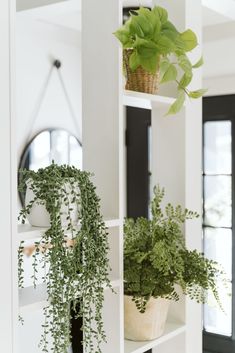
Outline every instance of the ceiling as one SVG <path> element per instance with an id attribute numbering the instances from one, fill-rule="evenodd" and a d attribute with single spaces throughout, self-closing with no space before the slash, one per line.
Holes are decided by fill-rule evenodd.
<path id="1" fill-rule="evenodd" d="M 17 11 L 21 11 L 31 9 L 48 5 L 61 2 L 68 1 L 66 0 L 16 0 L 16 7 Z"/>
<path id="2" fill-rule="evenodd" d="M 78 27 L 76 24 L 77 19 L 79 15 L 74 13 L 80 9 L 80 0 L 17 0 L 17 10 L 28 14 L 26 16 L 32 16 L 51 21 L 56 24 L 75 28 L 80 29 L 80 24 Z M 209 7 L 203 6 L 202 15 L 203 13 L 203 26 L 206 27 L 224 23 L 231 21 L 231 17 L 229 18 L 224 15 L 219 13 L 213 9 L 210 9 L 214 6 Z M 124 6 L 139 6 L 139 0 L 123 0 Z M 141 5 L 147 6 L 151 6 L 152 0 L 141 0 Z M 204 4 L 210 3 L 210 0 L 203 0 Z M 222 0 L 225 1 L 230 1 L 235 4 L 235 0 Z M 23 11 L 27 9 L 34 9 L 30 11 Z M 46 5 L 50 5 L 55 4 L 52 6 L 44 6 Z"/>
<path id="3" fill-rule="evenodd" d="M 22 20 L 23 21 L 28 20 L 35 20 L 38 22 L 49 24 L 66 28 L 67 29 L 72 29 L 76 31 L 81 31 L 81 5 L 80 0 L 74 0 L 58 1 L 55 4 L 55 0 L 45 0 L 48 1 L 54 1 L 54 5 L 50 4 L 49 6 L 42 6 L 35 8 L 28 9 L 27 11 L 21 11 L 17 13 L 18 20 Z M 42 0 L 39 1 L 42 2 Z"/>
<path id="4" fill-rule="evenodd" d="M 231 19 L 222 15 L 215 11 L 206 7 L 203 7 L 202 13 L 203 17 L 202 22 L 203 20 L 203 25 L 204 27 L 209 26 L 215 25 L 228 22 L 232 20 Z"/>

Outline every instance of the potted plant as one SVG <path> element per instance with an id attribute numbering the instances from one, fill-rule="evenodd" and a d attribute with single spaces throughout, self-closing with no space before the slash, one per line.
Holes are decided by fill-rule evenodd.
<path id="1" fill-rule="evenodd" d="M 152 219 L 139 218 L 135 221 L 132 219 L 126 219 L 124 227 L 125 240 L 124 243 L 124 288 L 125 296 L 124 300 L 125 308 L 125 338 L 133 340 L 150 340 L 159 337 L 163 333 L 170 300 L 179 300 L 179 295 L 177 291 L 177 286 L 181 287 L 184 294 L 200 303 L 206 302 L 208 292 L 212 292 L 220 305 L 217 287 L 217 281 L 219 278 L 226 281 L 223 273 L 217 263 L 204 257 L 203 254 L 195 250 L 191 251 L 186 248 L 182 231 L 182 225 L 186 220 L 198 217 L 197 213 L 184 209 L 180 206 L 174 207 L 169 203 L 162 212 L 161 203 L 164 196 L 164 189 L 155 186 L 154 191 L 154 197 L 151 204 Z"/>
<path id="2" fill-rule="evenodd" d="M 49 216 L 50 223 L 41 240 L 35 243 L 33 257 L 34 283 L 36 287 L 37 281 L 38 254 L 40 253 L 46 271 L 44 280 L 47 288 L 48 304 L 44 309 L 45 322 L 43 326 L 43 331 L 40 344 L 43 352 L 49 352 L 48 338 L 52 337 L 52 353 L 66 353 L 70 344 L 70 332 L 71 306 L 78 317 L 83 317 L 83 341 L 84 351 L 91 353 L 96 352 L 101 353 L 101 344 L 105 337 L 101 310 L 103 305 L 105 285 L 110 287 L 109 273 L 107 229 L 100 213 L 100 203 L 94 186 L 90 179 L 90 174 L 69 166 L 59 166 L 53 164 L 36 172 L 27 170 L 21 171 L 21 178 L 20 191 L 25 192 L 28 185 L 34 195 L 26 206 L 21 210 L 19 218 L 24 224 L 34 205 L 38 204 L 44 207 Z M 19 286 L 23 287 L 23 258 L 24 244 L 21 244 L 19 251 Z M 77 213 L 77 218 L 80 223 L 78 227 L 73 221 L 73 215 L 75 209 Z M 64 221 L 64 206 L 67 210 L 66 225 Z"/>
<path id="3" fill-rule="evenodd" d="M 159 82 L 164 83 L 171 81 L 175 82 L 177 86 L 178 95 L 176 100 L 169 109 L 168 114 L 174 114 L 180 111 L 185 101 L 185 94 L 191 98 L 198 98 L 202 96 L 206 90 L 200 89 L 196 91 L 189 91 L 187 87 L 193 79 L 193 69 L 200 67 L 203 63 L 202 57 L 197 63 L 192 64 L 187 55 L 187 53 L 193 50 L 198 44 L 196 34 L 190 29 L 180 33 L 171 21 L 169 21 L 167 12 L 163 7 L 155 6 L 152 10 L 142 7 L 138 10 L 130 11 L 130 17 L 123 26 L 114 33 L 122 45 L 123 49 L 124 72 L 126 76 L 126 89 L 154 94 L 158 91 Z"/>

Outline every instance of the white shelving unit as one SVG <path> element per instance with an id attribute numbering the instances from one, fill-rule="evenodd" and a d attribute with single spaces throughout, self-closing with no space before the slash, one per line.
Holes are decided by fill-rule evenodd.
<path id="1" fill-rule="evenodd" d="M 166 112 L 174 101 L 173 94 L 174 90 L 169 86 L 169 92 L 164 88 L 164 95 L 154 95 L 124 90 L 122 97 L 122 105 L 151 110 L 151 138 L 152 142 L 151 149 L 152 185 L 159 184 L 166 189 L 166 201 L 181 205 L 189 209 L 196 210 L 200 213 L 201 209 L 201 123 L 202 118 L 201 101 L 186 101 L 181 112 L 175 116 L 165 117 Z M 164 335 L 156 340 L 148 342 L 135 342 L 125 341 L 124 353 L 143 353 L 150 349 L 155 353 L 202 353 L 202 347 L 201 306 L 182 296 L 179 302 L 172 304 L 169 312 L 168 319 Z M 196 33 L 201 44 L 201 2 L 190 0 L 182 0 L 173 2 L 164 0 L 153 0 L 151 4 L 165 7 L 168 11 L 170 19 L 174 22 L 181 31 L 191 27 Z M 201 250 L 201 219 L 185 224 L 185 238 L 187 246 Z M 195 71 L 192 89 L 201 86 L 201 70 Z M 199 45 L 196 51 L 190 57 L 194 63 L 201 55 L 201 49 Z"/>
<path id="2" fill-rule="evenodd" d="M 146 109 L 160 108 L 164 108 L 167 109 L 174 102 L 175 98 L 158 95 L 148 94 L 144 93 L 125 90 L 123 96 L 123 103 L 125 106 L 129 106 L 134 107 Z"/>
<path id="3" fill-rule="evenodd" d="M 47 302 L 47 296 L 46 285 L 43 283 L 36 285 L 36 289 L 32 286 L 23 288 L 19 290 L 19 310 L 21 315 L 38 310 L 41 310 L 46 306 Z M 119 287 L 121 283 L 119 279 L 114 279 L 112 280 L 111 281 L 111 285 L 114 290 Z M 111 289 L 107 287 L 103 288 L 107 291 Z"/>
<path id="4" fill-rule="evenodd" d="M 198 305 L 182 297 L 179 303 L 171 306 L 169 317 L 164 335 L 156 340 L 148 342 L 133 342 L 124 340 L 123 291 L 123 243 L 122 224 L 124 213 L 125 160 L 124 141 L 125 130 L 124 109 L 126 105 L 152 110 L 152 177 L 155 184 L 159 183 L 166 188 L 168 200 L 199 212 L 201 208 L 201 101 L 196 101 L 191 104 L 186 103 L 181 113 L 173 117 L 164 117 L 168 106 L 173 102 L 174 98 L 126 91 L 123 92 L 121 51 L 112 33 L 119 27 L 122 21 L 122 0 L 87 0 L 82 2 L 82 54 L 82 104 L 83 126 L 83 151 L 84 169 L 95 173 L 94 179 L 101 201 L 102 211 L 109 229 L 110 251 L 110 263 L 113 270 L 110 277 L 116 293 L 105 289 L 105 300 L 103 312 L 105 329 L 107 334 L 107 343 L 103 345 L 102 353 L 143 353 L 149 349 L 153 349 L 153 353 L 201 353 L 202 346 L 201 333 L 201 311 Z M 14 110 L 15 70 L 14 32 L 15 20 L 15 0 L 9 0 L 0 4 L 0 37 L 2 45 L 0 90 L 2 98 L 0 108 L 0 112 L 3 119 L 0 131 L 0 140 L 3 146 L 0 150 L 1 160 L 4 165 L 1 175 L 1 228 L 4 239 L 4 250 L 0 258 L 0 276 L 4 279 L 4 289 L 0 293 L 1 312 L 0 329 L 1 350 L 5 353 L 19 353 L 17 318 L 19 311 L 29 313 L 42 308 L 46 299 L 46 290 L 43 284 L 39 285 L 36 291 L 30 286 L 18 292 L 17 283 L 17 249 L 20 240 L 30 241 L 41 237 L 45 229 L 20 226 L 17 232 L 17 196 L 16 187 L 17 183 L 16 138 Z M 167 8 L 171 19 L 182 31 L 190 26 L 197 33 L 201 44 L 201 1 L 189 0 L 170 1 L 164 0 L 153 0 L 153 3 Z M 201 239 L 201 220 L 185 225 L 185 237 L 187 246 L 200 249 Z M 198 69 L 191 88 L 201 86 L 201 73 Z M 200 56 L 200 45 L 194 54 L 190 54 L 195 63 Z"/>
<path id="5" fill-rule="evenodd" d="M 164 334 L 160 337 L 156 339 L 151 341 L 137 342 L 126 340 L 125 341 L 125 353 L 144 353 L 149 350 L 155 348 L 165 342 L 166 342 L 180 334 L 184 333 L 186 329 L 186 327 L 184 324 L 180 324 L 168 322 L 166 326 Z"/>
<path id="6" fill-rule="evenodd" d="M 28 224 L 18 224 L 17 231 L 18 229 L 18 240 L 19 242 L 24 241 L 38 239 L 42 238 L 43 235 L 47 229 L 48 228 L 34 227 Z M 105 226 L 108 228 L 112 228 L 120 226 L 120 220 L 118 219 L 108 219 L 110 220 L 105 220 Z"/>
<path id="7" fill-rule="evenodd" d="M 42 310 L 45 306 L 47 302 L 47 296 L 46 287 L 44 283 L 39 283 L 36 287 L 30 286 L 23 288 L 19 290 L 19 309 L 21 314 L 28 313 L 37 310 Z M 118 264 L 116 260 L 115 251 L 116 245 L 119 239 L 117 238 L 118 236 L 117 232 L 115 232 L 115 228 L 118 228 L 120 225 L 120 219 L 108 219 L 104 221 L 109 233 L 110 255 L 110 263 L 112 263 L 114 271 L 110 273 L 111 286 L 112 286 L 114 290 L 122 285 L 122 283 L 117 273 L 117 269 Z M 34 227 L 28 224 L 18 224 L 18 241 L 19 243 L 23 241 L 27 243 L 31 241 L 40 240 L 47 229 L 48 228 Z M 104 290 L 110 290 L 107 286 Z"/>

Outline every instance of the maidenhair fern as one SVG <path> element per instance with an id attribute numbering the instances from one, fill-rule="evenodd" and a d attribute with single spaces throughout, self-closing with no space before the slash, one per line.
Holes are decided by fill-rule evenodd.
<path id="1" fill-rule="evenodd" d="M 168 203 L 163 212 L 161 205 L 164 195 L 164 190 L 158 187 L 154 187 L 154 199 L 151 204 L 152 215 L 152 219 L 138 218 L 136 221 L 132 219 L 126 219 L 124 229 L 125 236 L 124 253 L 124 281 L 125 294 L 132 296 L 140 312 L 144 312 L 148 301 L 151 296 L 155 298 L 161 297 L 174 300 L 179 300 L 179 295 L 176 290 L 176 285 L 180 286 L 185 294 L 201 303 L 205 303 L 208 291 L 212 292 L 219 303 L 219 297 L 217 287 L 217 282 L 219 278 L 225 282 L 226 280 L 223 272 L 215 261 L 209 260 L 201 253 L 195 250 L 191 251 L 186 248 L 182 228 L 184 221 L 199 217 L 197 213 L 184 209 L 180 206 L 174 207 Z"/>

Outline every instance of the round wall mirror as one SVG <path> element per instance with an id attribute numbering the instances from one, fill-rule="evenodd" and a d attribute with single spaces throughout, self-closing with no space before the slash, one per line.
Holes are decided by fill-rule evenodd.
<path id="1" fill-rule="evenodd" d="M 65 130 L 59 129 L 47 129 L 39 133 L 28 143 L 23 152 L 20 160 L 19 169 L 25 168 L 31 170 L 37 171 L 39 168 L 43 168 L 49 166 L 53 160 L 56 164 L 61 165 L 63 164 L 72 165 L 79 169 L 82 169 L 82 146 L 79 140 L 73 135 L 69 132 Z M 20 192 L 20 198 L 23 205 L 24 202 L 24 196 Z"/>

